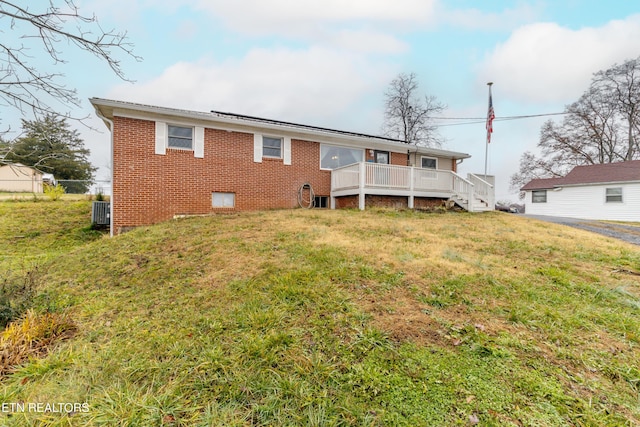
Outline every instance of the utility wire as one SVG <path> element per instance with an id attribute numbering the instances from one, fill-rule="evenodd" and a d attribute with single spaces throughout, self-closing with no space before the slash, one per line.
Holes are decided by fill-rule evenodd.
<path id="1" fill-rule="evenodd" d="M 459 123 L 443 124 L 439 124 L 435 126 L 439 127 L 455 126 L 475 124 L 486 123 L 486 117 L 430 117 L 430 119 L 437 120 L 469 120 L 464 122 Z M 503 121 L 523 119 L 541 117 L 552 116 L 571 114 L 567 112 L 560 112 L 558 113 L 549 113 L 528 115 L 508 116 L 496 117 L 493 121 Z"/>

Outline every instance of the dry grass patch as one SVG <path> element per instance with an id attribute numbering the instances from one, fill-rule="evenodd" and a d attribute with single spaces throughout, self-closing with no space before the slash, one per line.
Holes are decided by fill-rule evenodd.
<path id="1" fill-rule="evenodd" d="M 0 336 L 0 377 L 10 374 L 14 369 L 30 359 L 44 357 L 58 341 L 71 337 L 77 328 L 74 322 L 66 315 L 55 313 L 38 314 L 29 310 L 21 320 L 9 324 Z"/>

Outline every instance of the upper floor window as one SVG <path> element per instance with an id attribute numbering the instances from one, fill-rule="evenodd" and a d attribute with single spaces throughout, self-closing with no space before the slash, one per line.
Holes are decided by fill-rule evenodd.
<path id="1" fill-rule="evenodd" d="M 421 157 L 421 166 L 422 168 L 431 169 L 437 169 L 437 159 L 435 158 L 425 157 Z"/>
<path id="2" fill-rule="evenodd" d="M 185 127 L 169 125 L 168 128 L 168 142 L 167 146 L 170 148 L 174 148 L 192 150 L 193 148 L 193 128 L 189 127 Z"/>
<path id="3" fill-rule="evenodd" d="M 532 191 L 532 203 L 546 203 L 547 201 L 547 190 L 536 190 Z"/>
<path id="4" fill-rule="evenodd" d="M 282 158 L 282 142 L 283 142 L 282 138 L 278 138 L 263 136 L 263 156 L 267 157 Z"/>
<path id="5" fill-rule="evenodd" d="M 606 203 L 614 203 L 619 202 L 617 203 L 623 202 L 623 198 L 622 187 L 616 187 L 614 188 L 606 188 Z"/>

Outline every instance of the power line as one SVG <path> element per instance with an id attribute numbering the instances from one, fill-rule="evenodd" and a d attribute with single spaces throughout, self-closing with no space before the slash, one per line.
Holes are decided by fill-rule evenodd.
<path id="1" fill-rule="evenodd" d="M 442 127 L 455 126 L 477 124 L 486 123 L 486 117 L 431 117 L 431 119 L 436 120 L 469 120 L 464 122 L 459 123 L 443 124 L 439 124 L 435 126 Z M 508 116 L 496 117 L 493 121 L 504 121 L 532 118 L 552 116 L 571 114 L 567 112 L 560 112 L 558 113 L 554 113 L 534 114 L 528 115 Z"/>
<path id="2" fill-rule="evenodd" d="M 547 116 L 571 114 L 567 112 L 558 112 L 556 113 L 547 113 L 530 115 L 508 116 L 496 116 L 495 120 L 507 120 L 527 118 Z M 486 117 L 437 117 L 433 116 L 429 119 L 453 120 L 486 120 Z"/>

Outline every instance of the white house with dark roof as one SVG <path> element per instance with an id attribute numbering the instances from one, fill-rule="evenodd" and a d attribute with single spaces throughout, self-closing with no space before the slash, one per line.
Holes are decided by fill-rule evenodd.
<path id="1" fill-rule="evenodd" d="M 567 217 L 585 219 L 628 221 L 640 221 L 640 160 L 624 162 L 579 166 L 574 167 L 565 177 L 542 179 L 534 179 L 520 189 L 525 192 L 526 214 Z"/>

